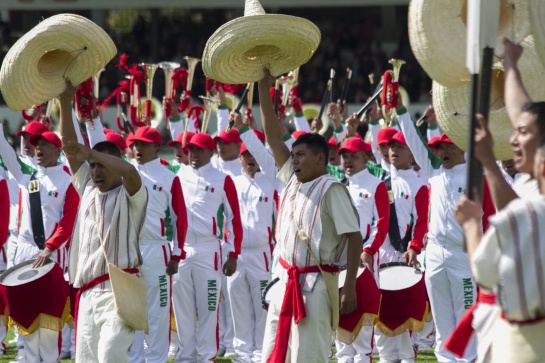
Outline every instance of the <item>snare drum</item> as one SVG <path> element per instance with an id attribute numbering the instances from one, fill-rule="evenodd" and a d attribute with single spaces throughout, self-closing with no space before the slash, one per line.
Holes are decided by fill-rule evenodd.
<path id="1" fill-rule="evenodd" d="M 339 327 L 335 338 L 346 344 L 351 344 L 356 337 L 363 326 L 371 326 L 375 325 L 379 313 L 380 301 L 380 292 L 373 275 L 367 268 L 361 267 L 358 270 L 356 282 L 357 306 L 355 310 L 350 313 L 340 315 L 339 323 Z M 342 270 L 339 274 L 339 293 L 344 286 L 346 277 L 346 270 Z"/>
<path id="2" fill-rule="evenodd" d="M 23 335 L 31 334 L 37 329 L 43 326 L 56 331 L 61 331 L 70 314 L 68 285 L 63 276 L 63 272 L 59 265 L 51 260 L 39 268 L 33 268 L 32 263 L 36 260 L 29 260 L 10 268 L 0 275 L 0 292 L 7 306 L 8 314 Z"/>
<path id="3" fill-rule="evenodd" d="M 386 336 L 396 336 L 408 330 L 416 332 L 421 331 L 425 319 L 429 313 L 429 307 L 423 273 L 419 270 L 408 266 L 405 262 L 393 262 L 380 265 L 379 275 L 380 277 L 380 290 L 382 294 L 382 298 L 379 316 L 379 328 Z"/>
<path id="4" fill-rule="evenodd" d="M 276 277 L 276 278 L 269 282 L 269 283 L 262 292 L 262 307 L 266 310 L 268 310 L 268 308 L 272 299 L 276 297 L 282 293 L 281 286 L 282 285 L 278 283 L 279 281 L 279 277 Z"/>

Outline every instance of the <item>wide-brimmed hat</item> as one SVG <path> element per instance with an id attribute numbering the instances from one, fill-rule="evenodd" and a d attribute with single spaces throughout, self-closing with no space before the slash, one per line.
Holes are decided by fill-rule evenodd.
<path id="1" fill-rule="evenodd" d="M 545 22 L 543 21 L 545 18 L 545 1 L 539 0 L 530 0 L 529 5 L 531 32 L 535 39 L 537 52 L 544 66 L 545 66 Z"/>
<path id="2" fill-rule="evenodd" d="M 409 7 L 409 36 L 411 47 L 415 56 L 422 67 L 431 78 L 445 86 L 452 87 L 458 86 L 469 80 L 470 76 L 466 65 L 467 11 L 467 0 L 412 0 Z M 501 57 L 504 51 L 503 38 L 507 37 L 517 44 L 521 41 L 530 33 L 529 5 L 527 0 L 510 0 L 501 2 L 500 13 L 495 54 Z"/>
<path id="3" fill-rule="evenodd" d="M 228 84 L 235 84 L 255 82 L 264 78 L 263 68 L 268 69 L 272 75 L 276 77 L 293 70 L 308 62 L 318 47 L 321 37 L 319 29 L 310 21 L 303 18 L 279 14 L 266 14 L 258 0 L 246 0 L 244 16 L 230 21 L 219 28 L 207 41 L 202 59 L 202 67 L 205 75 L 209 78 Z"/>
<path id="4" fill-rule="evenodd" d="M 469 115 L 469 95 L 470 89 L 468 84 L 453 88 L 445 87 L 434 81 L 433 86 L 433 102 L 436 118 L 441 128 L 452 140 L 461 150 L 467 151 L 467 135 Z M 509 139 L 513 132 L 512 124 L 505 109 L 504 96 L 503 62 L 499 61 L 493 65 L 493 73 L 490 94 L 489 128 L 494 140 L 494 152 L 497 160 L 503 160 L 511 159 L 513 154 L 509 143 Z M 545 68 L 539 60 L 532 36 L 528 36 L 521 44 L 524 49 L 518 64 L 522 79 L 528 93 L 533 100 L 545 100 L 545 88 L 541 85 L 545 77 Z"/>
<path id="5" fill-rule="evenodd" d="M 4 59 L 0 72 L 0 89 L 9 108 L 14 111 L 23 110 L 50 100 L 62 93 L 66 89 L 65 78 L 69 79 L 75 87 L 94 75 L 108 63 L 116 55 L 117 50 L 112 40 L 104 30 L 87 18 L 72 14 L 59 14 L 43 21 L 19 39 L 10 49 Z"/>

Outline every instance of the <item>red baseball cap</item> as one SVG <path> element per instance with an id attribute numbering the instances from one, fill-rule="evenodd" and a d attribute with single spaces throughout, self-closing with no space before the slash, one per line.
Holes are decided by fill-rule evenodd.
<path id="1" fill-rule="evenodd" d="M 178 136 L 176 140 L 174 140 L 168 141 L 167 145 L 171 147 L 176 147 L 177 144 L 182 144 L 183 140 L 184 134 L 185 133 L 187 134 L 186 139 L 186 144 L 191 138 L 191 137 L 195 135 L 195 133 L 188 131 L 187 132 L 181 132 Z"/>
<path id="2" fill-rule="evenodd" d="M 297 138 L 302 135 L 307 133 L 306 131 L 298 130 L 300 131 L 296 131 L 291 134 L 291 135 L 295 140 L 299 139 Z"/>
<path id="3" fill-rule="evenodd" d="M 117 133 L 113 131 L 112 131 L 106 134 L 106 140 L 113 143 L 117 146 L 118 146 L 120 150 L 124 150 L 127 148 L 127 144 L 125 140 L 122 136 Z"/>
<path id="4" fill-rule="evenodd" d="M 399 131 L 394 128 L 390 127 L 387 127 L 382 129 L 378 132 L 377 139 L 377 145 L 387 144 L 388 140 L 395 134 Z"/>
<path id="5" fill-rule="evenodd" d="M 139 128 L 131 138 L 130 145 L 136 141 L 140 141 L 148 143 L 155 143 L 161 146 L 162 142 L 161 134 L 154 128 L 149 126 L 145 126 Z"/>
<path id="6" fill-rule="evenodd" d="M 113 130 L 108 128 L 104 128 L 103 130 L 105 134 L 108 134 L 116 131 Z"/>
<path id="7" fill-rule="evenodd" d="M 331 136 L 329 140 L 328 141 L 328 145 L 336 147 L 339 147 L 341 143 L 336 140 L 335 136 Z"/>
<path id="8" fill-rule="evenodd" d="M 265 143 L 265 135 L 262 131 L 256 130 L 252 130 L 257 137 L 259 138 L 262 143 Z M 241 155 L 248 150 L 245 144 L 243 143 L 242 143 L 239 155 Z"/>
<path id="9" fill-rule="evenodd" d="M 341 148 L 339 149 L 338 154 L 341 155 L 343 151 L 348 151 L 354 153 L 361 151 L 362 151 L 366 153 L 372 152 L 370 146 L 359 137 L 348 137 L 342 144 Z"/>
<path id="10" fill-rule="evenodd" d="M 26 125 L 24 130 L 20 130 L 15 135 L 19 137 L 25 135 L 23 134 L 28 134 L 31 136 L 35 134 L 41 134 L 45 132 L 49 131 L 48 127 L 42 123 L 36 121 L 32 121 Z"/>
<path id="11" fill-rule="evenodd" d="M 429 140 L 428 144 L 431 148 L 435 148 L 439 147 L 440 143 L 447 143 L 454 144 L 450 138 L 444 133 L 439 137 L 435 137 Z"/>
<path id="12" fill-rule="evenodd" d="M 214 150 L 214 139 L 211 138 L 209 134 L 203 133 L 198 133 L 191 137 L 191 139 L 186 144 L 186 148 L 192 145 L 202 149 L 208 149 L 212 151 Z"/>
<path id="13" fill-rule="evenodd" d="M 216 142 L 220 140 L 227 143 L 242 143 L 242 140 L 241 140 L 239 131 L 236 129 L 232 129 L 228 132 L 225 131 L 227 130 L 222 130 L 219 135 L 214 138 L 214 142 L 215 140 Z"/>
<path id="14" fill-rule="evenodd" d="M 46 132 L 34 134 L 30 136 L 30 143 L 35 147 L 37 143 L 40 139 L 44 138 L 43 139 L 59 148 L 63 147 L 62 146 L 62 143 L 60 139 L 54 132 L 46 131 Z"/>
<path id="15" fill-rule="evenodd" d="M 388 140 L 387 144 L 388 146 L 392 144 L 394 141 L 399 143 L 403 145 L 407 145 L 406 141 L 402 132 L 400 131 L 396 133 Z"/>

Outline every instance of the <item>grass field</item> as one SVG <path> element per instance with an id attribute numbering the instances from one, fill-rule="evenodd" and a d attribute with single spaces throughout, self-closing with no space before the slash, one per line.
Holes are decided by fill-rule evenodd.
<path id="1" fill-rule="evenodd" d="M 416 360 L 416 363 L 436 363 L 437 361 L 432 351 L 426 351 L 422 352 L 419 352 L 418 357 Z M 7 363 L 15 359 L 17 353 L 15 345 L 7 345 L 7 354 L 3 356 L 0 356 L 0 363 Z M 217 363 L 227 363 L 231 362 L 231 359 L 225 358 L 219 358 L 215 359 Z M 8 333 L 7 342 L 13 338 L 13 327 Z M 75 362 L 72 360 L 62 360 L 59 362 L 66 362 L 64 363 Z M 378 356 L 374 356 L 373 362 L 379 362 Z M 331 362 L 336 362 L 336 360 L 332 358 Z M 174 362 L 170 360 L 166 362 Z"/>

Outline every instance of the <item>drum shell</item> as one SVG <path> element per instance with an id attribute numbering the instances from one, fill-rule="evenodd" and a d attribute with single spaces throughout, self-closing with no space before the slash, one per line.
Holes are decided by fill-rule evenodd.
<path id="1" fill-rule="evenodd" d="M 373 275 L 368 269 L 364 269 L 363 273 L 357 278 L 356 283 L 357 305 L 356 309 L 350 313 L 340 315 L 339 327 L 349 332 L 353 332 L 360 325 L 360 326 L 374 325 L 374 321 L 370 324 L 360 324 L 360 319 L 366 314 L 374 316 L 378 316 L 381 302 L 380 295 L 380 291 Z M 339 293 L 341 292 L 342 288 L 340 288 Z"/>
<path id="2" fill-rule="evenodd" d="M 418 331 L 422 329 L 418 327 L 424 321 L 429 313 L 429 307 L 424 275 L 422 273 L 422 278 L 414 285 L 405 289 L 395 290 L 380 290 L 382 295 L 379 318 L 381 330 L 387 335 L 392 336 L 398 335 L 408 330 L 413 331 Z"/>
<path id="3" fill-rule="evenodd" d="M 27 329 L 31 326 L 35 319 L 41 314 L 46 314 L 58 318 L 62 317 L 66 302 L 69 295 L 68 284 L 64 279 L 62 270 L 59 265 L 55 263 L 54 267 L 47 274 L 36 280 L 17 286 L 7 286 L 0 283 L 0 292 L 6 304 L 8 311 L 8 315 L 18 324 Z"/>

